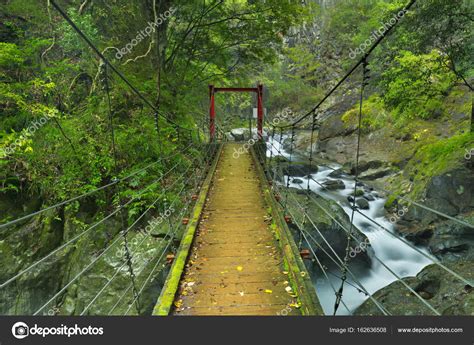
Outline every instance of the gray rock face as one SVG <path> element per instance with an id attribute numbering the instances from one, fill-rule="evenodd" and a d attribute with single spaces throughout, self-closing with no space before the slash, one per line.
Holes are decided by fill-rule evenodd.
<path id="1" fill-rule="evenodd" d="M 439 259 L 445 261 L 470 260 L 474 261 L 474 230 L 464 225 L 449 220 L 434 224 L 430 229 L 431 235 L 426 242 L 433 254 Z M 462 218 L 464 221 L 471 224 L 474 223 L 474 215 Z"/>
<path id="2" fill-rule="evenodd" d="M 429 184 L 426 191 L 426 198 L 438 201 L 444 200 L 446 201 L 439 207 L 435 209 L 439 210 L 445 209 L 450 212 L 458 214 L 474 209 L 474 172 L 466 168 L 460 168 L 448 173 L 433 178 Z"/>
<path id="3" fill-rule="evenodd" d="M 346 127 L 340 116 L 332 116 L 323 122 L 319 131 L 319 141 L 323 141 L 330 138 L 334 138 L 334 137 L 347 135 L 353 132 L 356 128 L 346 128 Z"/>
<path id="4" fill-rule="evenodd" d="M 466 168 L 460 168 L 448 173 L 433 178 L 428 185 L 426 192 L 426 200 L 421 203 L 435 210 L 446 214 L 450 216 L 454 216 L 474 210 L 474 173 L 470 170 Z M 444 220 L 444 218 L 435 214 L 416 205 L 412 205 L 409 210 L 402 219 L 409 222 L 418 222 L 424 225 L 430 224 L 438 220 Z"/>
<path id="5" fill-rule="evenodd" d="M 403 279 L 411 288 L 443 315 L 474 315 L 474 289 L 447 272 L 437 265 L 431 265 L 424 268 L 416 277 L 406 278 Z M 412 293 L 401 283 L 397 281 L 378 291 L 373 295 L 376 300 L 380 301 L 387 310 L 393 315 L 433 315 L 433 311 L 429 309 Z M 447 263 L 448 268 L 460 274 L 467 279 L 472 281 L 474 277 L 474 273 L 472 269 L 472 261 L 462 261 L 455 263 Z M 355 312 L 356 315 L 383 315 L 371 300 L 366 300 Z"/>
<path id="6" fill-rule="evenodd" d="M 364 180 L 373 180 L 381 178 L 389 175 L 393 173 L 393 171 L 391 168 L 381 167 L 379 168 L 373 169 L 369 169 L 363 172 L 359 175 L 360 178 Z"/>

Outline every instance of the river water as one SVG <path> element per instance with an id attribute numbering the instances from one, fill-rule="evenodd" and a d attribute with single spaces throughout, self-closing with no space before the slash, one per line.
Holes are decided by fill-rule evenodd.
<path id="1" fill-rule="evenodd" d="M 356 266 L 355 264 L 350 265 L 350 269 L 354 272 L 360 284 L 371 294 L 397 280 L 395 274 L 400 278 L 414 276 L 433 261 L 427 258 L 408 245 L 392 236 L 385 230 L 371 222 L 362 215 L 355 211 L 354 218 L 354 224 L 357 229 L 366 235 L 373 251 L 367 251 L 372 260 L 369 268 L 367 265 Z M 319 195 L 337 202 L 350 218 L 352 213 L 348 197 L 354 193 L 354 178 L 349 175 L 333 178 L 328 175 L 340 166 L 336 164 L 318 166 L 318 172 L 310 176 L 321 184 L 329 180 L 342 180 L 345 185 L 345 189 L 329 191 L 310 179 L 309 184 L 312 191 Z M 329 282 L 315 263 L 312 268 L 312 276 L 318 296 L 325 313 L 332 315 L 334 310 L 335 294 L 331 284 L 337 291 L 341 282 L 340 278 L 341 272 L 337 266 L 328 266 L 328 272 Z M 345 306 L 341 304 L 338 309 L 337 315 L 349 315 L 369 297 L 351 285 L 357 286 L 356 282 L 349 276 L 348 282 L 344 286 L 343 299 Z M 366 191 L 375 199 L 369 202 L 369 209 L 360 211 L 393 233 L 396 231 L 392 222 L 386 218 L 384 209 L 385 199 L 379 196 L 378 191 Z M 290 154 L 283 149 L 277 137 L 273 142 L 268 142 L 267 156 L 273 151 L 273 156 L 280 155 L 290 158 Z M 307 188 L 308 178 L 299 178 L 303 183 L 293 183 L 290 177 L 290 187 L 299 188 Z M 416 247 L 421 251 L 429 255 L 425 247 Z M 288 179 L 286 175 L 284 181 L 285 185 Z M 316 251 L 322 255 L 326 255 L 320 251 Z M 382 265 L 380 261 L 388 267 L 388 269 Z M 353 249 L 357 244 L 353 242 Z M 377 256 L 379 262 L 373 255 Z"/>

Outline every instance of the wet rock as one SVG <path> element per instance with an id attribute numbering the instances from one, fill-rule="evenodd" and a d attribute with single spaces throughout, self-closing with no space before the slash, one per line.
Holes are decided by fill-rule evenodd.
<path id="1" fill-rule="evenodd" d="M 345 185 L 343 181 L 341 180 L 329 180 L 322 183 L 322 184 L 326 189 L 331 190 L 341 190 L 345 189 Z"/>
<path id="2" fill-rule="evenodd" d="M 364 194 L 363 198 L 369 201 L 374 201 L 375 199 L 375 197 L 371 194 Z"/>
<path id="3" fill-rule="evenodd" d="M 430 299 L 434 296 L 424 291 L 419 291 L 421 292 L 418 292 L 421 297 L 426 300 Z"/>
<path id="4" fill-rule="evenodd" d="M 339 178 L 343 176 L 344 175 L 345 175 L 344 171 L 341 169 L 337 169 L 333 171 L 328 175 L 328 176 L 332 178 Z"/>
<path id="5" fill-rule="evenodd" d="M 356 205 L 361 209 L 368 209 L 370 208 L 369 203 L 365 198 L 361 198 L 356 200 Z"/>
<path id="6" fill-rule="evenodd" d="M 378 160 L 368 161 L 363 161 L 363 160 L 359 162 L 358 167 L 358 173 L 360 174 L 368 170 L 373 170 L 381 168 L 384 164 L 383 162 Z M 349 167 L 350 171 L 349 169 L 351 175 L 355 175 L 356 173 L 356 168 L 355 164 L 351 163 L 350 163 Z"/>
<path id="7" fill-rule="evenodd" d="M 388 176 L 389 175 L 393 173 L 393 169 L 385 167 L 379 167 L 381 168 L 369 169 L 360 174 L 359 175 L 360 178 L 366 180 L 373 180 Z"/>
<path id="8" fill-rule="evenodd" d="M 245 139 L 245 130 L 241 128 L 235 128 L 237 129 L 232 129 L 230 133 L 232 137 L 233 137 L 235 141 L 244 141 Z"/>
<path id="9" fill-rule="evenodd" d="M 226 132 L 225 135 L 226 139 L 229 141 L 233 141 L 234 139 L 234 138 L 230 132 Z"/>
<path id="10" fill-rule="evenodd" d="M 440 218 L 438 215 L 427 209 L 420 207 L 416 205 L 412 205 L 402 218 L 407 221 L 412 222 L 418 222 L 423 225 L 431 224 L 439 220 Z M 444 213 L 450 216 L 456 216 L 458 212 L 457 208 L 448 201 L 448 197 L 446 198 L 430 198 L 423 202 L 424 205 L 430 208 Z"/>
<path id="11" fill-rule="evenodd" d="M 426 229 L 426 230 L 415 233 L 411 233 L 405 236 L 406 239 L 416 245 L 426 245 L 431 237 L 433 236 L 433 231 L 430 229 Z"/>
<path id="12" fill-rule="evenodd" d="M 441 283 L 439 277 L 435 276 L 434 276 L 423 279 L 422 277 L 421 282 L 420 282 L 415 286 L 414 291 L 415 291 L 420 294 L 421 297 L 425 299 L 430 299 L 432 298 L 439 292 Z"/>
<path id="13" fill-rule="evenodd" d="M 324 198 L 312 192 L 308 206 L 307 212 L 312 222 L 307 221 L 304 226 L 311 235 L 326 251 L 331 252 L 331 248 L 322 240 L 321 233 L 334 250 L 340 257 L 344 257 L 347 243 L 347 235 L 345 231 L 339 224 L 342 224 L 346 229 L 350 229 L 350 221 L 349 217 L 341 207 L 335 202 Z M 297 204 L 291 196 L 288 199 L 288 206 L 297 221 L 302 219 L 302 212 L 301 205 L 305 205 L 308 199 L 306 195 L 302 195 L 294 194 L 300 205 Z M 353 260 L 366 267 L 370 267 L 371 262 L 370 258 L 374 251 L 369 245 L 365 250 L 360 252 Z M 358 243 L 369 243 L 367 237 L 358 229 L 353 233 Z M 324 265 L 331 265 L 332 261 L 325 255 L 318 256 Z M 292 223 L 293 234 L 296 242 L 298 241 L 299 231 L 296 225 Z M 290 191 L 297 193 L 296 188 L 291 188 Z M 316 225 L 321 234 L 316 230 L 312 223 Z M 313 243 L 312 244 L 318 251 L 318 247 Z M 332 217 L 323 211 L 326 210 Z"/>
<path id="14" fill-rule="evenodd" d="M 288 175 L 294 177 L 303 177 L 317 172 L 319 168 L 315 165 L 301 164 L 290 164 L 283 168 L 283 173 L 284 175 Z"/>
<path id="15" fill-rule="evenodd" d="M 302 184 L 304 181 L 300 179 L 296 178 L 294 180 L 293 178 L 291 182 L 297 184 Z"/>
<path id="16" fill-rule="evenodd" d="M 446 241 L 441 243 L 435 244 L 430 246 L 431 251 L 436 255 L 438 254 L 455 253 L 459 253 L 466 252 L 469 248 L 468 244 L 459 241 L 451 240 L 450 241 Z"/>
<path id="17" fill-rule="evenodd" d="M 406 238 L 416 244 L 420 244 L 428 246 L 433 254 L 439 259 L 445 261 L 474 260 L 474 238 L 472 228 L 466 225 L 455 222 L 451 220 L 435 221 L 427 227 L 418 222 L 401 220 L 397 224 L 397 230 L 404 234 Z M 469 215 L 456 217 L 469 224 L 474 224 L 474 213 Z"/>

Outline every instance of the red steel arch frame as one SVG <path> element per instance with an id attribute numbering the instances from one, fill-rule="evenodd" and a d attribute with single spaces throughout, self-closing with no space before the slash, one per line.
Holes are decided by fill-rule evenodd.
<path id="1" fill-rule="evenodd" d="M 220 92 L 255 92 L 257 95 L 257 134 L 260 141 L 263 137 L 263 84 L 258 84 L 256 88 L 217 88 L 213 85 L 209 85 L 210 105 L 209 111 L 210 117 L 210 139 L 211 141 L 215 140 L 215 93 Z"/>

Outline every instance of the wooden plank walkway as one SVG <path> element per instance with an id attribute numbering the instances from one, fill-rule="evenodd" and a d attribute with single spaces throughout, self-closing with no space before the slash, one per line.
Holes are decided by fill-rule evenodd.
<path id="1" fill-rule="evenodd" d="M 245 153 L 236 158 L 232 156 L 243 145 L 238 143 L 226 143 L 216 169 L 206 203 L 196 233 L 192 249 L 187 261 L 174 304 L 173 315 L 276 315 L 280 313 L 291 315 L 300 315 L 299 309 L 294 306 L 297 302 L 291 289 L 288 274 L 285 270 L 283 257 L 274 233 L 269 224 L 268 213 L 259 179 L 250 153 Z"/>

